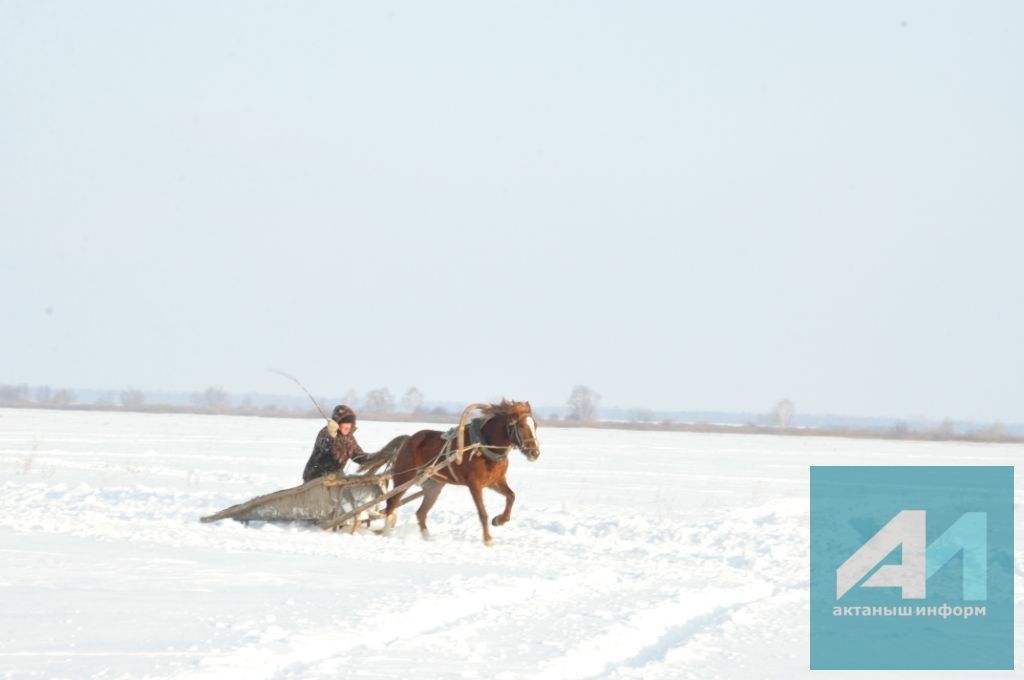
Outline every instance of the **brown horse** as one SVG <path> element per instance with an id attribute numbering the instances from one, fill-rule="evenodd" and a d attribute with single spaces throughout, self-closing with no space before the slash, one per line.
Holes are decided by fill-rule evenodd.
<path id="1" fill-rule="evenodd" d="M 484 423 L 481 429 L 485 451 L 466 452 L 460 462 L 453 462 L 422 484 L 424 498 L 416 514 L 421 531 L 425 538 L 429 535 L 426 523 L 427 515 L 446 484 L 467 486 L 475 503 L 483 530 L 484 544 L 492 545 L 482 491 L 489 488 L 503 495 L 506 502 L 504 512 L 492 519 L 493 526 L 501 526 L 510 520 L 515 494 L 507 485 L 508 454 L 516 447 L 531 461 L 536 461 L 540 454 L 536 433 L 536 426 L 529 402 L 503 401 L 499 404 L 482 408 Z M 447 443 L 439 430 L 421 430 L 410 437 L 394 458 L 391 468 L 395 488 L 406 483 L 437 459 Z M 386 510 L 389 525 L 394 524 L 395 512 L 400 503 L 403 492 L 388 499 Z"/>

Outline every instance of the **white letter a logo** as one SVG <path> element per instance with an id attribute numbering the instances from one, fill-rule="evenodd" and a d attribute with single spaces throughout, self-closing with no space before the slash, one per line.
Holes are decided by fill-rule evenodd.
<path id="1" fill-rule="evenodd" d="M 902 587 L 902 599 L 922 599 L 926 597 L 926 512 L 922 510 L 902 510 L 838 568 L 836 576 L 836 598 L 840 598 L 852 588 L 883 559 L 897 547 L 902 545 L 902 564 L 883 565 L 864 583 L 864 587 Z"/>

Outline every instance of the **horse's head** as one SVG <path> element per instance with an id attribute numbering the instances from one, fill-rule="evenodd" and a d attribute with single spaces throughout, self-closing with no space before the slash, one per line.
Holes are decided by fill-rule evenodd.
<path id="1" fill-rule="evenodd" d="M 538 460 L 540 453 L 539 442 L 537 438 L 536 425 L 529 402 L 510 402 L 502 399 L 501 404 L 492 407 L 492 414 L 506 418 L 506 433 L 511 444 L 517 448 L 531 461 Z"/>

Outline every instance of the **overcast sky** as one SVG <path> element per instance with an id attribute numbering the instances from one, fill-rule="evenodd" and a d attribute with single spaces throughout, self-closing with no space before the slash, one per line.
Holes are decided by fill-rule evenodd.
<path id="1" fill-rule="evenodd" d="M 289 392 L 296 388 L 266 367 L 293 372 L 319 395 L 417 385 L 429 399 L 469 402 L 501 396 L 559 405 L 579 382 L 605 395 L 602 404 L 667 409 L 761 411 L 789 396 L 799 412 L 1024 421 L 1024 4 L 1017 2 L 663 3 L 11 2 L 0 3 L 0 382 L 82 387 Z"/>

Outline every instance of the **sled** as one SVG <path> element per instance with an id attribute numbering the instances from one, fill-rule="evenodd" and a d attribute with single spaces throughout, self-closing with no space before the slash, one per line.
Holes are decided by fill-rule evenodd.
<path id="1" fill-rule="evenodd" d="M 230 519 L 245 523 L 254 522 L 307 523 L 334 530 L 356 531 L 383 517 L 376 506 L 386 500 L 391 475 L 345 475 L 332 473 L 297 486 L 262 495 L 201 518 L 200 522 L 207 523 Z M 380 452 L 391 451 L 401 446 L 408 437 L 403 434 L 389 442 Z"/>
<path id="2" fill-rule="evenodd" d="M 202 522 L 208 523 L 230 518 L 245 523 L 256 521 L 267 522 L 294 522 L 320 525 L 344 517 L 346 521 L 335 524 L 332 528 L 354 532 L 374 520 L 381 519 L 382 515 L 370 506 L 352 515 L 353 510 L 385 495 L 390 477 L 386 475 L 364 476 L 348 476 L 331 474 L 294 487 L 259 496 L 243 503 L 232 506 L 212 515 L 200 518 Z"/>

